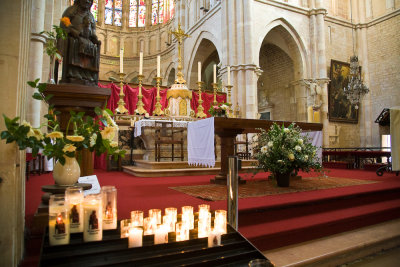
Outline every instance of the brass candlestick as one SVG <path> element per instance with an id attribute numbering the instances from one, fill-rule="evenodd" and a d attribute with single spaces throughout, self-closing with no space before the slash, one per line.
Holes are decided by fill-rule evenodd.
<path id="1" fill-rule="evenodd" d="M 144 108 L 144 103 L 142 101 L 143 96 L 142 93 L 142 80 L 144 77 L 144 75 L 138 75 L 139 85 L 139 91 L 138 98 L 137 107 L 135 111 L 137 115 L 142 115 L 146 113 L 146 110 Z"/>
<path id="2" fill-rule="evenodd" d="M 204 109 L 202 105 L 203 102 L 201 94 L 202 94 L 201 89 L 203 82 L 199 81 L 197 82 L 198 86 L 198 91 L 199 97 L 198 104 L 198 108 L 197 108 L 198 110 L 196 114 L 196 117 L 200 118 L 204 118 L 208 116 L 204 113 Z"/>
<path id="3" fill-rule="evenodd" d="M 212 83 L 213 88 L 213 92 L 214 98 L 213 105 L 217 105 L 218 104 L 216 96 L 217 96 L 217 85 L 219 84 L 215 83 Z"/>
<path id="4" fill-rule="evenodd" d="M 156 77 L 157 88 L 157 92 L 155 108 L 153 112 L 153 115 L 158 116 L 164 115 L 164 112 L 162 110 L 162 106 L 160 102 L 161 97 L 160 96 L 160 85 L 162 78 L 160 77 Z"/>
<path id="5" fill-rule="evenodd" d="M 129 111 L 125 108 L 124 95 L 125 97 L 123 90 L 124 85 L 123 80 L 125 73 L 119 73 L 120 81 L 120 92 L 119 96 L 118 107 L 115 109 L 116 113 L 121 114 L 129 114 Z"/>
<path id="6" fill-rule="evenodd" d="M 226 86 L 228 93 L 228 117 L 233 118 L 234 116 L 233 111 L 231 107 L 232 107 L 231 98 L 231 90 L 233 86 L 231 85 L 226 85 Z"/>

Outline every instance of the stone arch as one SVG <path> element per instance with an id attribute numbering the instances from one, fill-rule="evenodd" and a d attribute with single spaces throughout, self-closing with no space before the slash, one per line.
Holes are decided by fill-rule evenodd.
<path id="1" fill-rule="evenodd" d="M 125 77 L 125 81 L 129 83 L 138 84 L 138 80 L 137 75 L 138 77 L 138 71 L 134 71 L 130 73 Z"/>
<path id="2" fill-rule="evenodd" d="M 104 75 L 106 79 L 106 80 L 110 81 L 114 81 L 112 82 L 117 83 L 119 80 L 119 76 L 117 72 L 113 71 L 109 71 Z"/>
<path id="3" fill-rule="evenodd" d="M 209 57 L 211 55 L 212 55 L 215 51 L 219 59 L 222 58 L 218 55 L 221 55 L 220 49 L 217 44 L 219 43 L 216 37 L 211 33 L 207 31 L 202 31 L 198 36 L 191 52 L 188 65 L 188 72 L 186 75 L 188 82 L 189 88 L 197 88 L 196 81 L 197 83 L 197 76 L 198 66 L 197 62 L 200 61 L 204 63 Z M 203 74 L 203 68 L 206 66 L 202 66 L 202 76 Z M 203 81 L 203 76 L 202 79 Z"/>
<path id="4" fill-rule="evenodd" d="M 156 77 L 157 71 L 156 69 L 155 69 L 151 71 L 147 79 L 147 84 L 155 86 L 156 84 L 156 80 L 153 78 Z"/>
<path id="5" fill-rule="evenodd" d="M 168 78 L 164 80 L 163 83 L 165 86 L 169 86 L 169 87 L 174 83 L 175 77 L 175 69 L 174 67 L 175 65 L 172 61 L 168 66 L 166 70 L 165 69 L 164 77 L 166 77 Z"/>

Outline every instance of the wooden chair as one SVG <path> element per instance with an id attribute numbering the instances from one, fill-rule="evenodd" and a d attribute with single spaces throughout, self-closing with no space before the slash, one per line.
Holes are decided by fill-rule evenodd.
<path id="1" fill-rule="evenodd" d="M 40 153 L 34 158 L 32 155 L 32 153 L 26 153 L 26 180 L 29 180 L 29 175 L 32 174 L 36 174 L 40 175 L 44 173 L 44 162 L 45 160 L 44 155 L 40 154 Z M 32 169 L 31 167 L 32 165 Z"/>
<path id="2" fill-rule="evenodd" d="M 238 140 L 236 139 L 234 143 L 235 155 L 237 155 L 239 159 L 247 159 L 247 160 L 251 158 L 251 154 L 249 151 L 249 147 L 248 136 L 247 134 L 243 134 L 245 135 L 245 140 Z M 244 151 L 239 151 L 239 146 L 243 146 L 245 147 Z"/>
<path id="3" fill-rule="evenodd" d="M 180 145 L 180 158 L 182 162 L 184 159 L 184 152 L 183 148 L 184 144 L 184 128 L 179 128 L 173 127 L 173 122 L 161 121 L 156 121 L 155 124 L 155 161 L 161 162 L 160 161 L 161 158 L 171 158 L 174 162 L 175 154 L 174 156 L 175 149 L 175 145 Z M 171 145 L 171 156 L 161 156 L 161 145 Z"/>

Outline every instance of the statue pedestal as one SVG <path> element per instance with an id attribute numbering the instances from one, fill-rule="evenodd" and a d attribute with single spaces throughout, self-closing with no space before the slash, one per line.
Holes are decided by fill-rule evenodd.
<path id="1" fill-rule="evenodd" d="M 76 112 L 85 112 L 85 115 L 95 116 L 94 108 L 96 107 L 103 108 L 107 100 L 111 94 L 111 90 L 107 88 L 101 88 L 93 86 L 89 86 L 74 84 L 48 84 L 44 93 L 46 95 L 51 94 L 54 96 L 49 100 L 49 104 L 54 105 L 54 110 L 62 112 L 57 117 L 59 121 L 61 130 L 65 133 L 68 122 L 70 118 L 70 111 L 72 110 Z M 89 155 L 82 156 L 81 167 L 81 176 L 93 175 L 93 157 Z"/>

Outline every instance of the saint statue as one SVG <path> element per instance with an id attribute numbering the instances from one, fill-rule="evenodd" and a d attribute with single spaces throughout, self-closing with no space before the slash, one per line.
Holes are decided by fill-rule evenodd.
<path id="1" fill-rule="evenodd" d="M 70 19 L 71 25 L 67 26 L 61 22 L 60 26 L 68 33 L 68 37 L 64 40 L 60 39 L 57 42 L 58 49 L 63 57 L 62 66 L 62 78 L 60 83 L 70 83 L 97 86 L 99 69 L 100 51 L 101 41 L 99 41 L 96 35 L 96 23 L 94 18 L 90 11 L 90 9 L 93 3 L 93 0 L 75 0 L 74 4 L 66 9 L 62 16 Z"/>

